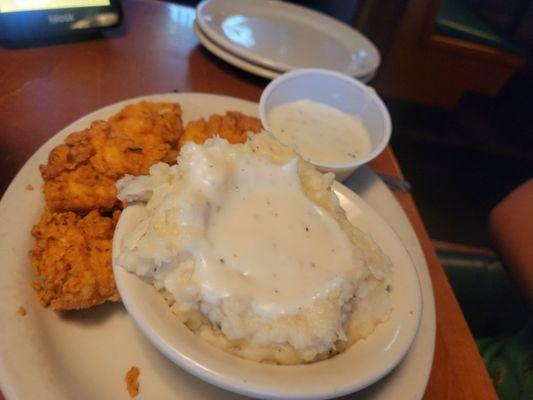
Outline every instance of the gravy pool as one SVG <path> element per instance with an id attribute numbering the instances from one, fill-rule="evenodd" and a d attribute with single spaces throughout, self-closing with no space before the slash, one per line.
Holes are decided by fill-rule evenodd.
<path id="1" fill-rule="evenodd" d="M 307 100 L 299 100 L 294 102 L 283 104 L 274 108 L 268 115 L 267 119 L 271 130 L 278 140 L 291 147 L 306 160 L 323 164 L 340 164 L 349 163 L 370 153 L 371 149 L 371 144 L 369 136 L 363 124 L 358 118 L 324 104 Z"/>

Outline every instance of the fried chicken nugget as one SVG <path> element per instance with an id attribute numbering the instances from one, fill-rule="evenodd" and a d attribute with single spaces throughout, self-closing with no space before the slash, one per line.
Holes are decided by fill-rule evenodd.
<path id="1" fill-rule="evenodd" d="M 111 253 L 113 232 L 119 215 L 118 211 L 111 217 L 101 216 L 96 210 L 83 217 L 71 212 L 59 213 L 53 213 L 46 210 L 40 221 L 31 231 L 36 240 L 35 246 L 30 253 L 30 258 L 38 278 L 33 285 L 37 292 L 40 302 L 45 306 L 51 305 L 54 310 L 64 310 L 88 308 L 109 300 L 118 301 L 119 297 L 114 281 L 111 264 Z"/>
<path id="2" fill-rule="evenodd" d="M 149 149 L 154 153 L 159 160 L 163 159 L 168 151 L 177 147 L 178 141 L 182 131 L 181 108 L 179 104 L 169 103 L 150 103 L 145 101 L 134 104 L 130 104 L 117 114 L 111 117 L 108 121 L 116 130 L 132 138 L 139 146 Z"/>
<path id="3" fill-rule="evenodd" d="M 47 206 L 55 212 L 66 211 L 71 211 L 82 214 L 85 214 L 92 210 L 109 211 L 117 207 L 119 203 L 116 197 L 117 193 L 114 180 L 107 177 L 98 172 L 89 164 L 79 166 L 77 169 L 63 172 L 53 179 L 44 182 L 43 189 Z"/>
<path id="4" fill-rule="evenodd" d="M 243 143 L 247 141 L 247 132 L 252 132 L 257 133 L 261 131 L 262 127 L 260 120 L 257 118 L 248 116 L 236 111 L 229 111 L 224 115 L 212 114 L 207 121 L 205 119 L 189 122 L 179 140 L 179 145 L 180 149 L 187 141 L 193 141 L 201 145 L 206 140 L 216 135 L 227 140 L 231 143 Z"/>
<path id="5" fill-rule="evenodd" d="M 115 181 L 126 173 L 135 175 L 146 174 L 150 166 L 159 160 L 146 152 L 130 138 L 113 130 L 110 124 L 103 121 L 96 121 L 89 128 L 83 131 L 73 133 L 66 138 L 65 144 L 57 147 L 50 153 L 48 163 L 40 167 L 41 173 L 45 182 L 43 188 L 47 205 L 52 211 L 72 211 L 86 214 L 89 210 L 109 211 L 117 207 Z"/>
<path id="6" fill-rule="evenodd" d="M 117 208 L 115 181 L 126 174 L 138 175 L 147 174 L 150 166 L 162 160 L 168 155 L 174 162 L 177 154 L 171 150 L 176 147 L 181 130 L 181 109 L 178 104 L 156 103 L 143 103 L 126 106 L 121 112 L 110 118 L 110 122 L 96 121 L 86 130 L 73 133 L 66 138 L 65 144 L 57 147 L 50 153 L 48 164 L 41 166 L 41 172 L 45 182 L 44 191 L 48 207 L 54 211 L 72 211 L 84 214 L 94 209 L 104 212 Z"/>

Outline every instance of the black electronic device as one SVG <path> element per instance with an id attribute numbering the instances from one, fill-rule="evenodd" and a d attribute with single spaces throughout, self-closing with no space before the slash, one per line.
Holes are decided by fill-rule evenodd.
<path id="1" fill-rule="evenodd" d="M 82 33 L 94 32 L 104 29 L 116 27 L 120 25 L 122 17 L 120 0 L 0 0 L 0 40 L 10 42 L 39 40 L 52 37 L 73 36 Z"/>

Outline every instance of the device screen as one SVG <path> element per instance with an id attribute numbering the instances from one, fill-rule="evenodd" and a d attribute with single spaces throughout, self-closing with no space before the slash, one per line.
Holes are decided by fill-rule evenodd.
<path id="1" fill-rule="evenodd" d="M 18 12 L 22 11 L 45 10 L 87 7 L 110 6 L 110 0 L 0 0 L 0 13 Z"/>

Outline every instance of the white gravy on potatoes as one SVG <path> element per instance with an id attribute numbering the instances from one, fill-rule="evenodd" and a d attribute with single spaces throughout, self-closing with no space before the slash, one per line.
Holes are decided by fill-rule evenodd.
<path id="1" fill-rule="evenodd" d="M 276 164 L 253 153 L 236 151 L 221 140 L 214 146 L 208 147 L 192 144 L 185 148 L 181 166 L 189 165 L 187 177 L 178 185 L 163 185 L 156 193 L 156 201 L 151 203 L 148 219 L 137 229 L 146 229 L 141 237 L 137 231 L 125 236 L 130 245 L 123 249 L 123 256 L 133 256 L 126 264 L 132 267 L 138 264 L 143 254 L 154 254 L 151 264 L 153 268 L 162 268 L 165 273 L 163 280 L 169 292 L 174 293 L 173 271 L 179 268 L 179 260 L 192 259 L 195 265 L 194 280 L 199 287 L 203 300 L 214 304 L 227 297 L 251 300 L 252 311 L 260 316 L 271 317 L 302 313 L 316 301 L 339 289 L 342 284 L 357 279 L 358 268 L 363 262 L 357 249 L 332 215 L 310 200 L 304 192 L 298 173 L 298 159 L 294 158 L 285 164 Z M 167 242 L 172 254 L 169 260 L 174 266 L 157 262 L 156 247 L 161 241 L 150 234 L 151 229 Z"/>
<path id="2" fill-rule="evenodd" d="M 389 295 L 385 289 L 390 280 L 390 262 L 373 241 L 347 221 L 335 195 L 329 188 L 333 179 L 332 174 L 321 174 L 266 132 L 251 136 L 246 144 L 234 145 L 216 137 L 201 145 L 189 143 L 182 148 L 177 165 L 158 163 L 151 167 L 149 176 L 127 176 L 118 182 L 119 198 L 142 206 L 145 214 L 114 246 L 114 263 L 151 281 L 162 293 L 172 310 L 188 327 L 210 343 L 247 359 L 288 364 L 314 361 L 340 351 L 355 340 L 369 335 L 377 324 L 386 319 L 390 311 Z"/>

